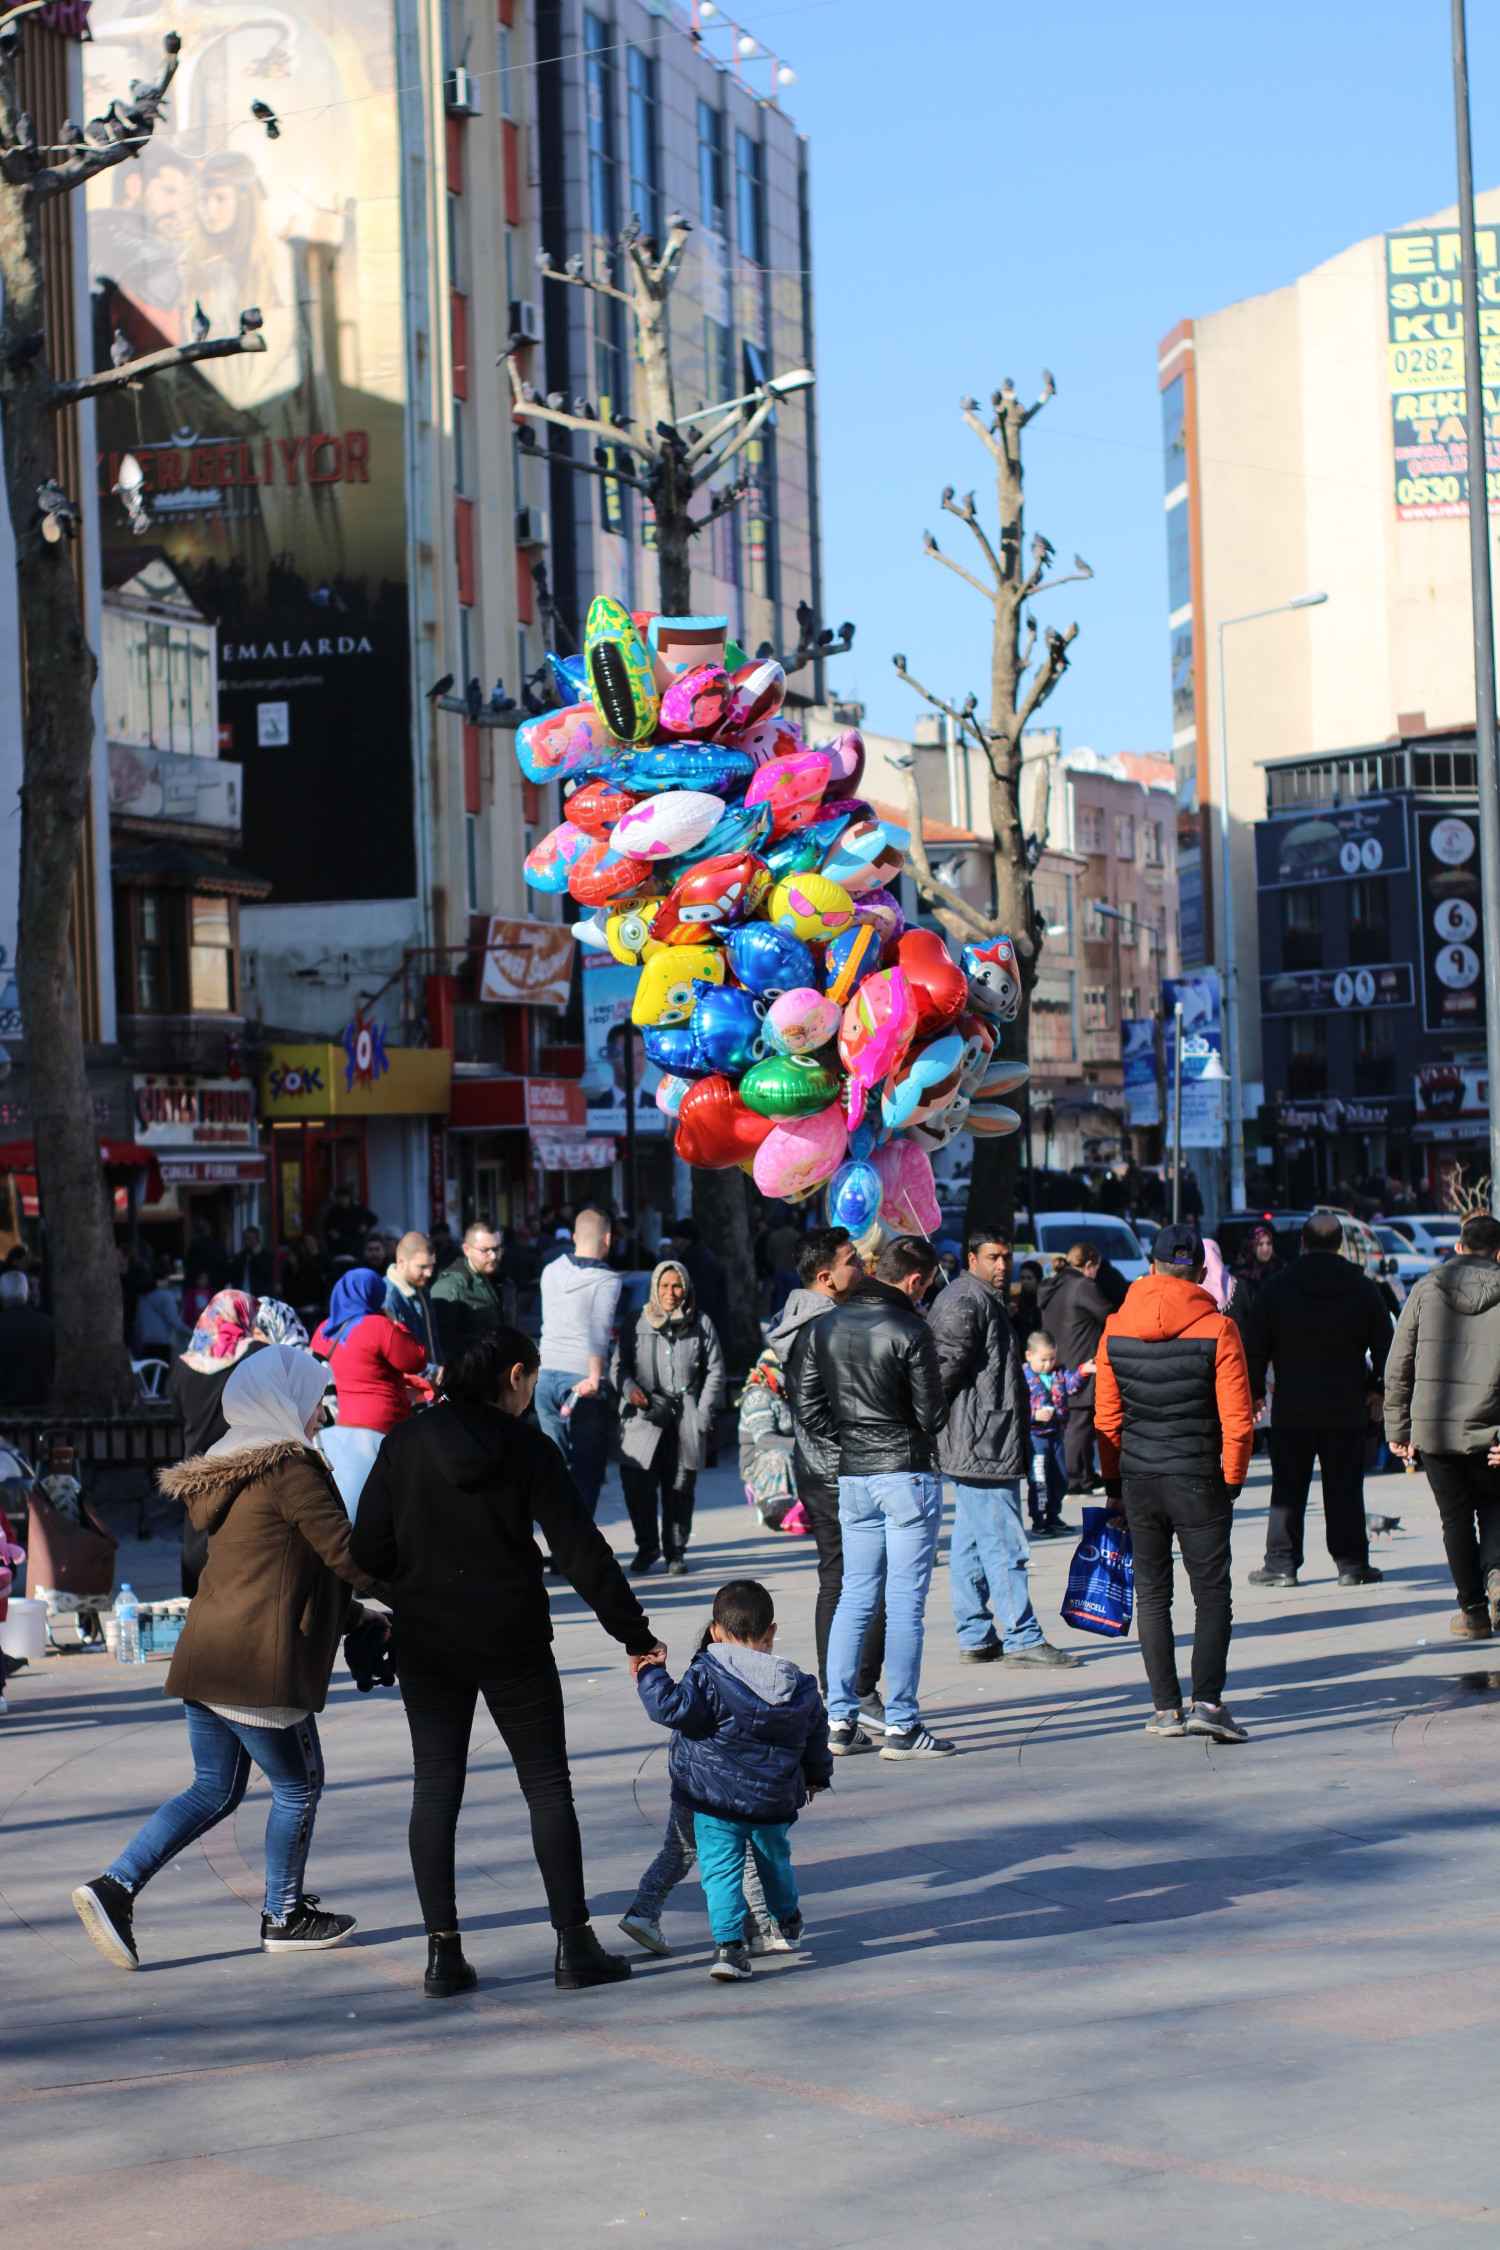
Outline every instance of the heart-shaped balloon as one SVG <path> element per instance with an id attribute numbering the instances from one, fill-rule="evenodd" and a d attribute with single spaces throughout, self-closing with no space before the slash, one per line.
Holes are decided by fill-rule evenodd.
<path id="1" fill-rule="evenodd" d="M 935 931 L 918 928 L 906 931 L 897 944 L 897 956 L 917 1004 L 917 1038 L 929 1038 L 944 1029 L 966 1011 L 968 1004 L 968 981 Z"/>
<path id="2" fill-rule="evenodd" d="M 783 1200 L 798 1197 L 829 1179 L 837 1169 L 847 1147 L 848 1129 L 841 1105 L 836 1102 L 818 1113 L 774 1125 L 756 1151 L 753 1176 L 763 1195 Z"/>
<path id="3" fill-rule="evenodd" d="M 699 1080 L 682 1096 L 674 1145 L 677 1154 L 692 1167 L 708 1170 L 730 1169 L 754 1155 L 775 1127 L 772 1120 L 752 1111 L 740 1098 L 728 1079 L 717 1074 Z"/>

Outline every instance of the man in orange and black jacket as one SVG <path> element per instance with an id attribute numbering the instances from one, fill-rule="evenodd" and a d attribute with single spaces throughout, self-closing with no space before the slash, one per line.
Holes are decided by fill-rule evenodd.
<path id="1" fill-rule="evenodd" d="M 1238 1330 L 1204 1287 L 1204 1246 L 1195 1224 L 1181 1221 L 1162 1228 L 1154 1239 L 1151 1275 L 1138 1280 L 1106 1324 L 1096 1357 L 1096 1427 L 1106 1491 L 1121 1498 L 1131 1537 L 1139 1637 L 1155 1708 L 1146 1730 L 1159 1735 L 1199 1734 L 1230 1743 L 1248 1739 L 1222 1701 L 1231 1628 L 1230 1556 L 1232 1513 L 1251 1455 L 1253 1416 L 1245 1353 Z M 1180 1546 L 1195 1601 L 1191 1710 L 1182 1709 L 1171 1620 L 1173 1535 Z"/>

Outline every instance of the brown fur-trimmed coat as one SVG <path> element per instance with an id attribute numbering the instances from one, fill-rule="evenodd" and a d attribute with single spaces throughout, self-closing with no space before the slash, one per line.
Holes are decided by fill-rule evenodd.
<path id="1" fill-rule="evenodd" d="M 351 1560 L 349 1519 L 321 1455 L 286 1440 L 218 1459 L 200 1454 L 162 1472 L 162 1491 L 183 1502 L 193 1526 L 209 1535 L 208 1558 L 165 1681 L 164 1694 L 196 1702 L 322 1710 L 340 1637 L 361 1614 L 351 1592 L 368 1590 L 376 1583 Z"/>

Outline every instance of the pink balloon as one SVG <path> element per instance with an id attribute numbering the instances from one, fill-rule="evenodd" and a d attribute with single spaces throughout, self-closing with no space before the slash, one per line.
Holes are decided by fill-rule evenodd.
<path id="1" fill-rule="evenodd" d="M 898 1137 L 878 1148 L 870 1159 L 882 1180 L 881 1224 L 891 1233 L 931 1235 L 942 1223 L 931 1162 L 924 1150 L 911 1140 Z"/>
<path id="2" fill-rule="evenodd" d="M 848 1128 L 841 1104 L 835 1103 L 813 1115 L 777 1123 L 755 1151 L 753 1177 L 756 1185 L 767 1197 L 783 1199 L 801 1195 L 830 1179 L 844 1158 L 848 1140 Z"/>
<path id="3" fill-rule="evenodd" d="M 868 1093 L 897 1065 L 915 1033 L 918 1006 L 899 965 L 867 977 L 846 1006 L 838 1041 L 840 1057 L 851 1074 L 845 1091 L 850 1127 L 857 1126 L 863 1118 Z"/>
<path id="4" fill-rule="evenodd" d="M 864 770 L 866 752 L 863 737 L 858 728 L 850 728 L 822 748 L 832 761 L 830 781 L 825 793 L 825 802 L 832 802 L 852 797 L 858 789 Z"/>

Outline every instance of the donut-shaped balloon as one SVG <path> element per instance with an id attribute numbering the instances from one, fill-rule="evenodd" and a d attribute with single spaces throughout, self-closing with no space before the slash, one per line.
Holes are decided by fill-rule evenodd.
<path id="1" fill-rule="evenodd" d="M 907 1137 L 930 1156 L 944 1148 L 966 1127 L 970 1112 L 970 1096 L 961 1090 L 944 1109 L 907 1129 Z"/>
<path id="2" fill-rule="evenodd" d="M 871 1161 L 882 1179 L 883 1189 L 880 1217 L 883 1225 L 893 1233 L 930 1235 L 942 1224 L 930 1159 L 925 1151 L 912 1140 L 899 1136 L 876 1150 Z"/>
<path id="3" fill-rule="evenodd" d="M 605 771 L 621 755 L 622 747 L 592 704 L 579 703 L 526 720 L 516 731 L 515 742 L 518 761 L 525 778 L 538 783 L 565 779 L 576 774 Z"/>
<path id="4" fill-rule="evenodd" d="M 918 928 L 906 931 L 897 944 L 897 958 L 915 995 L 918 1013 L 917 1038 L 928 1039 L 955 1022 L 968 1008 L 968 981 L 962 969 L 953 960 L 939 934 L 929 929 Z"/>
<path id="5" fill-rule="evenodd" d="M 560 893 L 567 890 L 571 870 L 594 840 L 565 820 L 539 840 L 525 859 L 523 871 L 528 888 L 545 893 Z"/>
<path id="6" fill-rule="evenodd" d="M 784 1199 L 800 1196 L 829 1179 L 837 1169 L 847 1146 L 847 1125 L 841 1106 L 836 1102 L 815 1114 L 776 1124 L 756 1150 L 753 1173 L 756 1186 L 768 1197 Z"/>
<path id="7" fill-rule="evenodd" d="M 881 1116 L 887 1128 L 897 1132 L 939 1113 L 959 1092 L 964 1042 L 956 1030 L 912 1048 L 890 1074 L 881 1098 Z"/>
<path id="8" fill-rule="evenodd" d="M 596 779 L 586 783 L 566 798 L 564 808 L 567 819 L 576 827 L 595 837 L 606 837 L 617 822 L 629 811 L 643 800 L 635 793 L 622 789 L 612 779 Z"/>
<path id="9" fill-rule="evenodd" d="M 717 825 L 725 809 L 719 797 L 695 791 L 677 789 L 634 803 L 610 830 L 610 841 L 616 850 L 647 861 L 673 858 L 696 849 Z"/>
<path id="10" fill-rule="evenodd" d="M 765 1003 L 741 987 L 720 986 L 699 981 L 696 987 L 696 1001 L 689 1026 L 694 1044 L 695 1068 L 737 1078 L 772 1052 L 765 1025 Z"/>
<path id="11" fill-rule="evenodd" d="M 703 665 L 677 678 L 662 694 L 659 715 L 660 729 L 673 736 L 702 738 L 721 728 L 730 702 L 730 685 L 727 673 L 719 665 Z"/>
<path id="12" fill-rule="evenodd" d="M 998 1102 L 971 1104 L 966 1127 L 971 1133 L 981 1136 L 1000 1136 L 1019 1132 L 1023 1121 L 1020 1114 L 1008 1106 Z"/>
<path id="13" fill-rule="evenodd" d="M 881 1176 L 869 1160 L 851 1160 L 842 1164 L 829 1181 L 827 1193 L 827 1212 L 830 1225 L 845 1227 L 854 1239 L 863 1234 L 878 1217 L 883 1191 Z"/>
<path id="14" fill-rule="evenodd" d="M 882 946 L 894 944 L 903 934 L 905 927 L 904 913 L 896 897 L 888 889 L 879 888 L 862 892 L 855 901 L 856 921 L 869 923 L 878 932 Z"/>
<path id="15" fill-rule="evenodd" d="M 838 1039 L 839 1054 L 850 1074 L 845 1092 L 849 1124 L 858 1125 L 863 1118 L 868 1092 L 898 1066 L 915 1031 L 917 1009 L 901 968 L 897 967 L 867 977 L 846 1007 Z"/>
<path id="16" fill-rule="evenodd" d="M 836 1101 L 840 1090 L 840 1077 L 812 1056 L 776 1053 L 757 1062 L 745 1072 L 740 1082 L 741 1097 L 752 1109 L 777 1119 L 810 1115 Z"/>
<path id="17" fill-rule="evenodd" d="M 842 1008 L 833 998 L 822 995 L 815 988 L 802 987 L 783 994 L 771 1003 L 767 1011 L 767 1030 L 773 1045 L 783 1054 L 796 1055 L 810 1053 L 824 1046 L 837 1034 L 842 1018 Z"/>
<path id="18" fill-rule="evenodd" d="M 805 751 L 774 759 L 754 773 L 746 792 L 746 804 L 770 803 L 773 813 L 773 837 L 785 836 L 807 826 L 815 818 L 830 771 L 830 760 L 821 752 Z"/>
<path id="19" fill-rule="evenodd" d="M 753 916 L 771 887 L 771 877 L 763 862 L 751 852 L 741 852 L 702 859 L 677 880 L 663 902 L 659 918 L 660 935 L 668 943 L 691 943 L 704 927 L 733 925 Z"/>
<path id="20" fill-rule="evenodd" d="M 857 921 L 855 925 L 829 942 L 825 957 L 825 983 L 829 998 L 843 1008 L 866 977 L 880 970 L 882 939 L 875 927 Z"/>
<path id="21" fill-rule="evenodd" d="M 639 1026 L 686 1022 L 696 1004 L 695 980 L 722 983 L 726 957 L 717 947 L 701 946 L 664 947 L 643 966 L 632 1005 L 632 1021 Z"/>
<path id="22" fill-rule="evenodd" d="M 747 1107 L 726 1077 L 716 1074 L 701 1079 L 682 1096 L 678 1114 L 678 1128 L 674 1144 L 677 1155 L 692 1167 L 709 1170 L 730 1169 L 753 1156 L 775 1128 L 773 1122 Z"/>
<path id="23" fill-rule="evenodd" d="M 671 789 L 698 790 L 724 798 L 734 793 L 755 771 L 754 761 L 741 749 L 709 744 L 684 742 L 618 751 L 609 767 L 610 777 L 625 787 L 642 794 Z"/>
<path id="24" fill-rule="evenodd" d="M 786 695 L 786 677 L 783 667 L 773 659 L 755 659 L 733 672 L 720 731 L 726 739 L 738 739 L 744 731 L 775 715 L 781 710 Z"/>
<path id="25" fill-rule="evenodd" d="M 573 863 L 568 878 L 568 891 L 581 905 L 598 906 L 638 894 L 652 882 L 654 871 L 649 860 L 620 853 L 605 838 L 589 838 L 588 849 Z"/>
<path id="26" fill-rule="evenodd" d="M 961 965 L 969 980 L 971 1002 L 974 1007 L 1003 1022 L 1014 1021 L 1019 1013 L 1022 995 L 1022 986 L 1014 942 L 1010 936 L 1002 934 L 987 940 L 981 945 L 969 945 L 962 950 Z"/>
<path id="27" fill-rule="evenodd" d="M 853 895 L 880 888 L 901 871 L 910 842 L 909 832 L 890 823 L 874 820 L 854 820 L 847 825 L 835 846 L 825 855 L 821 870 Z"/>
<path id="28" fill-rule="evenodd" d="M 640 899 L 607 919 L 605 927 L 608 949 L 616 960 L 627 966 L 640 967 L 663 947 L 652 936 L 653 923 L 661 902 L 653 899 Z"/>
<path id="29" fill-rule="evenodd" d="M 612 732 L 624 743 L 647 740 L 656 726 L 659 700 L 650 654 L 628 611 L 610 596 L 599 595 L 591 602 L 586 622 L 584 655 L 594 701 Z"/>
<path id="30" fill-rule="evenodd" d="M 770 895 L 767 906 L 768 919 L 778 927 L 810 943 L 825 943 L 850 926 L 854 918 L 853 902 L 848 893 L 819 872 L 792 875 L 776 885 Z"/>
<path id="31" fill-rule="evenodd" d="M 815 986 L 818 980 L 817 962 L 810 946 L 788 932 L 757 920 L 730 929 L 724 937 L 724 949 L 732 972 L 741 985 L 767 1002 L 795 987 Z"/>
<path id="32" fill-rule="evenodd" d="M 832 743 L 820 745 L 831 762 L 830 778 L 824 801 L 828 803 L 853 796 L 858 789 L 863 776 L 866 753 L 862 735 L 857 728 L 845 730 Z"/>

